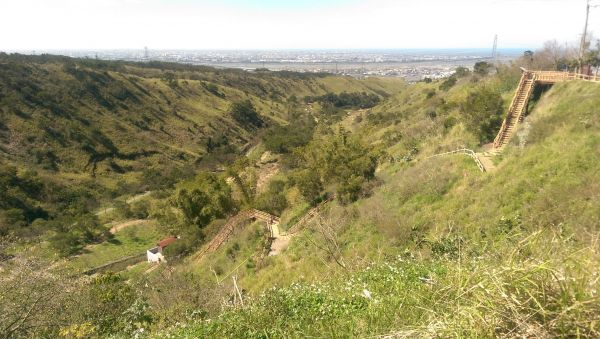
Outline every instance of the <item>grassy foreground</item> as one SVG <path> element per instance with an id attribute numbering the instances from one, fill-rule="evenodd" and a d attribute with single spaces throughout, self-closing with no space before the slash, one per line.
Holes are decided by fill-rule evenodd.
<path id="1" fill-rule="evenodd" d="M 170 333 L 172 337 L 353 337 L 388 333 L 398 337 L 449 336 L 505 336 L 550 337 L 566 335 L 596 336 L 600 334 L 599 325 L 591 321 L 600 310 L 597 295 L 599 285 L 597 276 L 589 273 L 600 263 L 596 244 L 576 250 L 571 247 L 565 250 L 563 237 L 550 231 L 528 235 L 519 233 L 507 235 L 501 240 L 503 251 L 476 257 L 469 256 L 467 249 L 460 249 L 455 259 L 417 260 L 410 253 L 333 281 L 315 284 L 295 284 L 286 288 L 271 289 L 242 309 L 227 308 L 218 318 L 192 324 L 186 324 Z"/>

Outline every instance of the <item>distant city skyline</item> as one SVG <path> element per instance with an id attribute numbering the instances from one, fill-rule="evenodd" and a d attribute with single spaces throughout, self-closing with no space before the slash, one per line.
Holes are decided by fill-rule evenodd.
<path id="1" fill-rule="evenodd" d="M 499 48 L 538 48 L 546 41 L 555 39 L 561 43 L 577 44 L 583 27 L 585 0 L 428 0 L 298 0 L 294 1 L 274 0 L 72 0 L 3 0 L 0 4 L 0 30 L 11 33 L 0 36 L 0 51 L 143 49 L 145 45 L 154 50 L 273 50 L 306 49 L 378 49 L 491 48 L 495 34 L 499 35 Z M 593 10 L 590 19 L 591 32 L 600 32 L 600 8 Z"/>

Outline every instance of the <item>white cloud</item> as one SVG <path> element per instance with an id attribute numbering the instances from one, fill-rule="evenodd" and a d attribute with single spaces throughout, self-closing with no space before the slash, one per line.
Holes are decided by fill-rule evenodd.
<path id="1" fill-rule="evenodd" d="M 177 0 L 0 0 L 0 50 L 17 49 L 44 49 L 79 48 L 86 49 L 139 48 L 147 45 L 154 49 L 169 48 L 204 49 L 297 48 L 376 48 L 485 47 L 491 45 L 494 34 L 499 34 L 501 47 L 538 47 L 546 40 L 575 41 L 583 28 L 585 0 L 566 1 L 562 0 L 374 0 L 352 1 L 346 5 L 297 7 L 289 8 L 282 7 L 236 6 L 233 2 Z M 600 7 L 591 15 L 591 27 L 600 33 Z"/>

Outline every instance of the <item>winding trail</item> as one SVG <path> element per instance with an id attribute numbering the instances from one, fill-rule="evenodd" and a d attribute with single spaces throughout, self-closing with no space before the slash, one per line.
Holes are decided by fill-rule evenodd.
<path id="1" fill-rule="evenodd" d="M 286 232 L 281 232 L 279 227 L 280 223 L 280 218 L 263 211 L 252 209 L 241 212 L 230 218 L 213 239 L 208 243 L 194 256 L 194 260 L 201 260 L 204 256 L 217 250 L 232 236 L 235 230 L 247 220 L 260 220 L 266 222 L 270 234 L 271 244 L 268 256 L 275 256 L 279 254 L 287 248 L 292 238 L 308 224 L 318 213 L 322 207 L 334 199 L 336 196 L 332 196 L 310 210 L 291 228 Z"/>
<path id="2" fill-rule="evenodd" d="M 125 228 L 142 224 L 150 221 L 152 220 L 144 219 L 138 219 L 136 220 L 132 220 L 119 223 L 113 226 L 110 230 L 110 234 L 115 234 L 121 230 Z"/>

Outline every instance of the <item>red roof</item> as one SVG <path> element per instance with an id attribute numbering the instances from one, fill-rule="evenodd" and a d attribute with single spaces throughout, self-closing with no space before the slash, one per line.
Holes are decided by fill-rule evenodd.
<path id="1" fill-rule="evenodd" d="M 177 239 L 177 237 L 173 237 L 175 236 L 167 238 L 160 240 L 157 244 L 158 247 L 164 248 L 169 245 L 176 241 Z"/>

